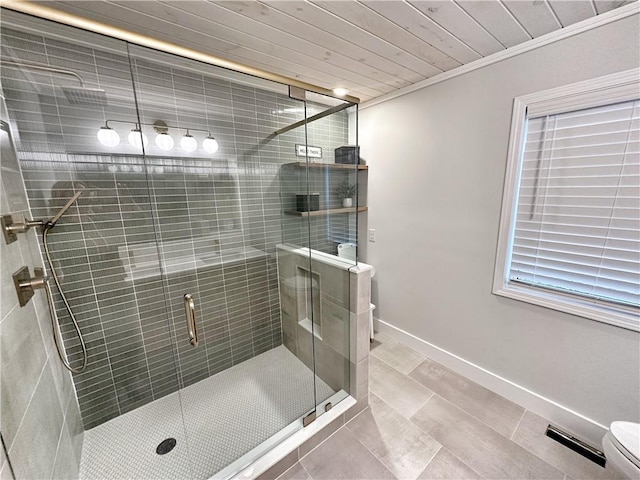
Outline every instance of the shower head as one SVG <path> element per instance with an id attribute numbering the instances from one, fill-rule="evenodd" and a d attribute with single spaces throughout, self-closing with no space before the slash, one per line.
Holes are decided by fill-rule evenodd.
<path id="1" fill-rule="evenodd" d="M 105 90 L 83 87 L 61 86 L 62 90 L 68 101 L 73 105 L 88 105 L 103 106 L 107 104 L 107 98 Z"/>
<path id="2" fill-rule="evenodd" d="M 53 228 L 57 222 L 76 201 L 83 193 L 82 189 L 76 193 L 64 206 L 58 213 L 47 222 L 47 225 L 49 225 L 49 228 Z"/>
<path id="3" fill-rule="evenodd" d="M 22 70 L 27 70 L 43 72 L 50 74 L 62 75 L 74 77 L 80 84 L 80 87 L 60 86 L 64 94 L 68 101 L 73 105 L 86 105 L 103 106 L 107 104 L 107 99 L 105 90 L 85 87 L 83 78 L 77 73 L 73 71 L 57 68 L 42 64 L 10 60 L 4 59 L 1 66 Z"/>

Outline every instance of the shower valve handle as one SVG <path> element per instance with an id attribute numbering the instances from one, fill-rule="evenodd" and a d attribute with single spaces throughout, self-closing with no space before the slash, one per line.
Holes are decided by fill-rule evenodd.
<path id="1" fill-rule="evenodd" d="M 45 288 L 48 278 L 48 277 L 44 275 L 44 270 L 41 268 L 34 268 L 34 275 L 32 278 L 27 267 L 23 267 L 13 274 L 14 283 L 18 297 L 20 306 L 26 305 L 33 295 L 35 290 Z"/>
<path id="2" fill-rule="evenodd" d="M 14 222 L 12 215 L 3 215 L 0 219 L 2 229 L 7 245 L 17 240 L 17 234 L 22 233 L 26 233 L 30 228 L 42 226 L 46 223 L 41 220 L 33 220 L 25 219 L 21 222 Z"/>

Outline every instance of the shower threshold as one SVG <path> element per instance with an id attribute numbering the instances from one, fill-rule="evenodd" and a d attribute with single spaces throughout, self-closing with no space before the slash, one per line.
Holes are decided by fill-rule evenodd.
<path id="1" fill-rule="evenodd" d="M 190 479 L 229 478 L 299 429 L 302 423 L 300 418 L 314 407 L 313 374 L 302 362 L 282 345 L 188 387 L 133 410 L 85 432 L 80 471 L 80 480 L 107 479 Z M 316 376 L 317 398 L 336 402 L 348 395 L 344 392 L 336 392 Z M 169 453 L 158 455 L 155 448 L 167 438 L 176 438 L 176 445 Z"/>

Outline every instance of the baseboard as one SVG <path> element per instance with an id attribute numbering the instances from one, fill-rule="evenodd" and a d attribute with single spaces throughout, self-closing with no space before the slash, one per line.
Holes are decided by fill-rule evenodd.
<path id="1" fill-rule="evenodd" d="M 589 418 L 511 381 L 413 335 L 382 320 L 375 318 L 374 323 L 376 331 L 383 333 L 401 342 L 427 357 L 496 393 L 547 419 L 590 444 L 600 449 L 603 435 L 607 432 L 608 428 Z"/>

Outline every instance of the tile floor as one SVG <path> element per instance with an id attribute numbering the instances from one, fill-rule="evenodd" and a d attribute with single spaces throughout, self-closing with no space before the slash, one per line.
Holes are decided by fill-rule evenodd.
<path id="1" fill-rule="evenodd" d="M 359 414 L 280 476 L 278 480 L 389 479 L 606 479 L 615 478 L 611 473 L 545 436 L 544 432 L 549 422 L 514 403 L 474 383 L 384 335 L 377 335 L 376 341 L 372 344 L 370 362 L 370 407 Z"/>
<path id="2" fill-rule="evenodd" d="M 207 479 L 293 422 L 313 408 L 314 402 L 313 372 L 282 345 L 215 375 L 118 417 L 85 432 L 80 475 L 80 480 L 157 479 L 173 480 L 194 479 Z M 329 398 L 335 392 L 316 376 L 315 388 L 319 401 Z M 160 442 L 169 437 L 177 439 L 176 448 L 164 455 L 157 455 L 155 449 Z"/>

